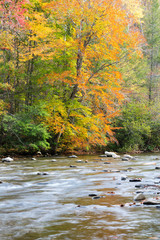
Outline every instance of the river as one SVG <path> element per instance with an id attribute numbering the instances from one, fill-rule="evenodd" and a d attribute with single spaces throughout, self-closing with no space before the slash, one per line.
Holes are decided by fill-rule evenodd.
<path id="1" fill-rule="evenodd" d="M 148 154 L 136 155 L 136 160 L 123 161 L 119 159 L 104 158 L 99 156 L 79 156 L 78 158 L 56 157 L 38 158 L 34 161 L 29 158 L 17 159 L 10 163 L 0 163 L 0 179 L 2 182 L 0 185 L 0 240 L 50 240 L 54 239 L 61 240 L 113 240 L 160 239 L 160 208 L 154 205 L 145 205 L 140 202 L 134 201 L 135 196 L 142 191 L 147 199 L 152 199 L 157 201 L 160 197 L 160 170 L 154 168 L 160 165 L 160 153 Z M 150 184 L 154 186 L 142 188 L 134 187 L 139 184 Z M 130 179 L 140 178 L 142 182 L 130 182 Z M 90 195 L 95 194 L 95 196 Z"/>

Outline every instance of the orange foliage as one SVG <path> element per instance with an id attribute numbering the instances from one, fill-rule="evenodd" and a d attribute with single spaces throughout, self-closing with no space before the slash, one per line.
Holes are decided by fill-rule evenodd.
<path id="1" fill-rule="evenodd" d="M 118 70 L 117 66 L 121 61 L 131 57 L 133 52 L 140 53 L 140 45 L 143 41 L 141 34 L 134 28 L 128 28 L 131 21 L 134 22 L 133 15 L 126 14 L 126 10 L 120 0 L 92 0 L 88 1 L 78 0 L 53 0 L 46 3 L 41 2 L 43 11 L 49 16 L 45 21 L 45 26 L 48 32 L 49 40 L 45 48 L 44 57 L 52 59 L 53 56 L 60 60 L 65 51 L 68 57 L 69 69 L 57 72 L 53 72 L 47 75 L 47 79 L 51 85 L 55 86 L 57 82 L 64 83 L 68 86 L 68 102 L 78 99 L 82 106 L 86 106 L 92 111 L 87 121 L 80 121 L 77 125 L 69 120 L 71 118 L 79 119 L 83 117 L 87 119 L 86 115 L 80 114 L 71 106 L 67 108 L 65 118 L 58 114 L 54 114 L 50 112 L 51 116 L 46 121 L 50 128 L 56 132 L 63 132 L 67 139 L 69 135 L 73 142 L 96 144 L 106 144 L 106 133 L 114 140 L 112 129 L 110 126 L 111 119 L 118 113 L 118 107 L 121 103 L 124 97 L 121 87 L 122 79 L 121 74 Z M 39 36 L 43 38 L 42 32 Z"/>

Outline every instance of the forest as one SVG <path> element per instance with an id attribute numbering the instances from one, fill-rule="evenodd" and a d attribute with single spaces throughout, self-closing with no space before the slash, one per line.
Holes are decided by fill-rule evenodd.
<path id="1" fill-rule="evenodd" d="M 93 152 L 100 152 L 104 150 L 112 150 L 118 152 L 129 152 L 160 151 L 160 80 L 160 9 L 158 0 L 51 0 L 0 0 L 0 18 L 1 22 L 0 29 L 0 153 L 11 152 L 22 154 L 28 154 L 40 151 L 46 153 Z"/>

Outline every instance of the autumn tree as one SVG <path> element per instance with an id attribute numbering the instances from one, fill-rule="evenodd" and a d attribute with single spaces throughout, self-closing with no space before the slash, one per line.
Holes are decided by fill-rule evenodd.
<path id="1" fill-rule="evenodd" d="M 131 18 L 131 14 L 126 17 L 126 11 L 121 1 L 75 1 L 77 0 L 67 1 L 62 0 L 60 1 L 51 1 L 43 3 L 43 10 L 47 19 L 47 24 L 52 30 L 52 34 L 47 44 L 44 53 L 45 58 L 54 62 L 53 72 L 41 79 L 41 83 L 50 84 L 53 88 L 54 95 L 53 102 L 49 100 L 48 107 L 50 104 L 50 116 L 46 121 L 50 128 L 56 135 L 55 142 L 60 141 L 60 136 L 65 145 L 69 140 L 73 146 L 74 142 L 81 144 L 106 144 L 107 139 L 106 136 L 113 138 L 113 133 L 110 124 L 111 118 L 117 114 L 118 107 L 123 98 L 121 86 L 122 79 L 121 74 L 118 70 L 118 64 L 126 58 L 131 56 L 134 51 L 139 51 L 140 35 L 139 31 L 133 25 L 127 32 L 129 22 Z M 54 105 L 54 101 L 61 105 L 61 111 Z"/>

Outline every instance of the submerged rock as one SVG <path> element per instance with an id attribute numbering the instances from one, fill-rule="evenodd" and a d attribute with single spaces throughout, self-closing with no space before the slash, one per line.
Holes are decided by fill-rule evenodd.
<path id="1" fill-rule="evenodd" d="M 69 166 L 72 168 L 76 168 L 78 166 L 72 165 Z"/>
<path id="2" fill-rule="evenodd" d="M 133 156 L 125 154 L 124 157 L 124 158 L 133 159 L 131 160 L 135 159 Z"/>
<path id="3" fill-rule="evenodd" d="M 122 161 L 128 161 L 128 158 L 124 157 L 123 156 Z"/>
<path id="4" fill-rule="evenodd" d="M 134 199 L 136 201 L 140 201 L 146 199 L 146 198 L 143 193 L 140 193 L 136 195 Z"/>
<path id="5" fill-rule="evenodd" d="M 46 172 L 38 172 L 37 175 L 50 175 Z"/>
<path id="6" fill-rule="evenodd" d="M 14 161 L 13 158 L 9 157 L 5 157 L 7 158 L 2 158 L 2 162 L 10 162 Z"/>
<path id="7" fill-rule="evenodd" d="M 100 199 L 102 197 L 100 196 L 96 196 L 91 199 Z"/>

